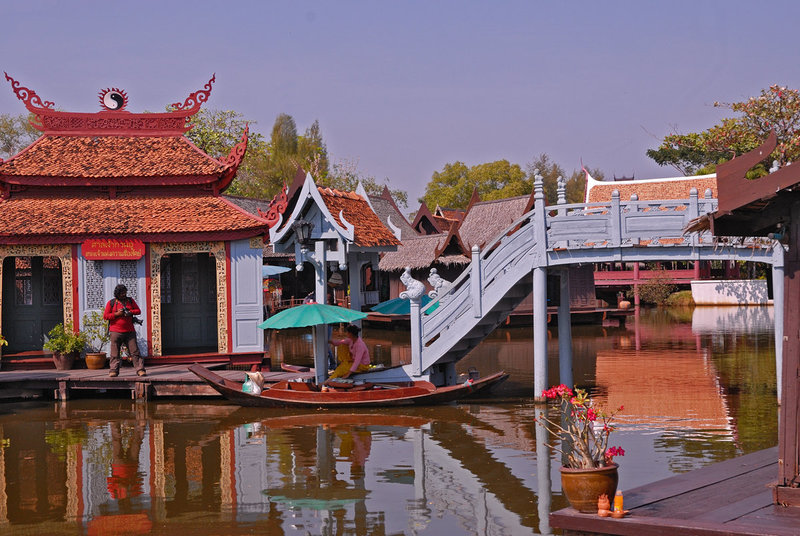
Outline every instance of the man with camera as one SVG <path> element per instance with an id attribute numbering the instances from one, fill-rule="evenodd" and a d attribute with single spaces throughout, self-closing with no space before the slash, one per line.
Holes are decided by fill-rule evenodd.
<path id="1" fill-rule="evenodd" d="M 134 299 L 127 297 L 127 289 L 125 285 L 119 284 L 114 289 L 114 297 L 106 305 L 103 316 L 105 320 L 109 321 L 110 349 L 110 368 L 109 377 L 118 377 L 120 366 L 120 352 L 122 345 L 126 346 L 128 353 L 132 360 L 138 376 L 145 376 L 144 361 L 139 352 L 135 333 L 134 323 L 141 324 L 141 320 L 134 316 L 142 313 Z"/>

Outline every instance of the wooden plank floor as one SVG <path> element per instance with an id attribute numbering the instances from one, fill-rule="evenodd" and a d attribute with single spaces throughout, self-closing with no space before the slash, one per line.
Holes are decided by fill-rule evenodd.
<path id="1" fill-rule="evenodd" d="M 778 450 L 774 447 L 732 459 L 630 490 L 625 493 L 625 508 L 632 512 L 624 519 L 602 518 L 594 514 L 582 514 L 569 507 L 550 514 L 550 526 L 564 530 L 564 535 L 583 535 L 592 534 L 638 536 L 723 536 L 800 536 L 800 508 L 788 508 L 774 505 L 771 485 L 778 477 Z"/>
<path id="2" fill-rule="evenodd" d="M 108 368 L 98 370 L 80 369 L 63 371 L 51 370 L 21 371 L 0 371 L 0 398 L 42 394 L 59 398 L 58 392 L 67 394 L 60 396 L 80 396 L 79 391 L 93 391 L 99 393 L 118 390 L 129 390 L 134 398 L 178 397 L 219 397 L 218 393 L 187 369 L 187 365 L 156 365 L 147 368 L 147 376 L 138 377 L 132 367 L 122 367 L 118 377 L 110 378 Z M 299 377 L 308 378 L 314 377 L 312 373 L 270 372 L 263 372 L 266 382 L 273 383 L 286 379 Z M 243 371 L 230 370 L 221 370 L 216 372 L 229 379 L 242 381 L 246 375 Z"/>

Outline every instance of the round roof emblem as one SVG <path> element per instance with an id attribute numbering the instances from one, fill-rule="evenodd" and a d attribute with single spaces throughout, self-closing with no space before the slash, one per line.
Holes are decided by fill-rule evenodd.
<path id="1" fill-rule="evenodd" d="M 123 90 L 116 88 L 107 88 L 99 92 L 99 97 L 102 108 L 109 111 L 121 111 L 127 106 L 127 94 Z"/>

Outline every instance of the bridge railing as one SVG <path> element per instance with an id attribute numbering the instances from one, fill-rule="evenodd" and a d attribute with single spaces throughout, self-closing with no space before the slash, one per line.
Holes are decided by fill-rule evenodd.
<path id="1" fill-rule="evenodd" d="M 572 204 L 561 204 L 547 207 L 547 249 L 564 247 L 575 248 L 610 247 L 641 245 L 645 242 L 653 246 L 663 245 L 662 239 L 672 244 L 696 245 L 713 241 L 710 233 L 693 233 L 684 235 L 684 230 L 693 219 L 716 210 L 718 201 L 711 197 L 711 192 L 707 191 L 702 199 L 698 197 L 697 191 L 693 189 L 688 200 L 655 200 L 639 201 L 635 196 L 629 201 L 621 201 L 619 194 L 616 190 L 609 202 Z"/>

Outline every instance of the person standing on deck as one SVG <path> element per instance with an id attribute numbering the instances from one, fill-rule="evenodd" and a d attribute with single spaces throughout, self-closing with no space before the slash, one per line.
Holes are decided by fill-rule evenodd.
<path id="1" fill-rule="evenodd" d="M 134 316 L 142 313 L 134 299 L 127 297 L 127 289 L 125 285 L 119 284 L 114 289 L 114 298 L 106 304 L 103 317 L 109 322 L 110 346 L 110 368 L 109 377 L 118 377 L 120 366 L 120 354 L 121 346 L 125 345 L 132 360 L 138 376 L 145 376 L 144 361 L 139 352 L 136 340 L 136 334 L 134 326 Z"/>
<path id="2" fill-rule="evenodd" d="M 328 343 L 334 346 L 347 345 L 352 361 L 343 359 L 341 363 L 331 375 L 328 379 L 341 378 L 347 378 L 355 373 L 366 372 L 370 367 L 370 359 L 367 347 L 363 339 L 359 336 L 360 328 L 354 325 L 348 325 L 346 329 L 347 334 L 347 338 L 340 340 L 330 340 Z"/>

